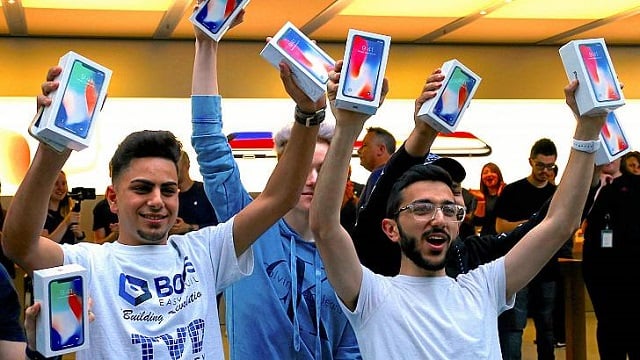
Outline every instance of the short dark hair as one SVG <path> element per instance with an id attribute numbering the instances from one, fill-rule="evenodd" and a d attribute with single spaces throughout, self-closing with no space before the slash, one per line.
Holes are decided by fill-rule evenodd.
<path id="1" fill-rule="evenodd" d="M 181 155 L 182 145 L 177 139 L 174 134 L 168 131 L 159 131 L 145 130 L 132 133 L 125 138 L 118 146 L 109 164 L 110 173 L 112 181 L 116 179 L 129 167 L 132 160 L 140 158 L 151 157 L 157 157 L 166 159 L 172 161 L 178 170 L 177 165 Z"/>
<path id="2" fill-rule="evenodd" d="M 384 144 L 387 150 L 388 154 L 393 154 L 396 150 L 396 140 L 394 136 L 387 130 L 380 127 L 367 127 L 367 133 L 373 132 L 378 140 Z"/>
<path id="3" fill-rule="evenodd" d="M 557 150 L 555 145 L 553 141 L 547 138 L 538 139 L 534 144 L 531 149 L 530 156 L 531 159 L 535 158 L 537 155 L 552 156 L 557 156 Z"/>
<path id="4" fill-rule="evenodd" d="M 401 203 L 402 199 L 401 192 L 407 187 L 415 182 L 424 181 L 436 181 L 445 183 L 453 192 L 453 182 L 448 172 L 439 166 L 430 164 L 419 164 L 413 166 L 403 173 L 395 182 L 391 190 L 387 203 L 387 218 L 393 218 Z"/>

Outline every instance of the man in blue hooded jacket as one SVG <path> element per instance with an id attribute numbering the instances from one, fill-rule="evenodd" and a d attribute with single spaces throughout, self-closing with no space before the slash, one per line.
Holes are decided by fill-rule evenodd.
<path id="1" fill-rule="evenodd" d="M 346 318 L 341 311 L 335 294 L 327 279 L 324 268 L 308 225 L 308 213 L 318 172 L 328 148 L 333 127 L 323 123 L 320 128 L 311 168 L 297 206 L 264 233 L 253 246 L 255 265 L 253 274 L 225 290 L 225 298 L 230 359 L 359 359 L 360 355 L 355 336 Z M 226 221 L 250 203 L 253 200 L 241 182 L 238 166 L 233 159 L 232 152 L 222 131 L 221 110 L 221 99 L 218 93 L 216 61 L 217 43 L 196 29 L 196 58 L 194 64 L 192 98 L 193 128 L 192 141 L 199 159 L 212 137 L 217 143 L 217 160 L 208 166 L 201 164 L 200 170 L 206 180 L 205 189 L 220 221 Z M 324 97 L 314 103 L 294 83 L 289 67 L 281 63 L 280 74 L 286 91 L 296 103 L 296 121 L 317 127 L 323 118 L 326 101 Z M 291 128 L 284 129 L 275 136 L 278 157 L 285 151 Z"/>

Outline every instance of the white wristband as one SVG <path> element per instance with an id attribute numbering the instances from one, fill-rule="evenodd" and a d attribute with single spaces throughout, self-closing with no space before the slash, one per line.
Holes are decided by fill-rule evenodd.
<path id="1" fill-rule="evenodd" d="M 573 139 L 572 148 L 578 151 L 588 153 L 593 153 L 597 151 L 600 147 L 600 140 L 581 140 Z"/>

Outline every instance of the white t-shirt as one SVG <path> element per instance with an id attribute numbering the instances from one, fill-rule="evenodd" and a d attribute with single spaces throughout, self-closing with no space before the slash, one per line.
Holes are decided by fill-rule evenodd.
<path id="1" fill-rule="evenodd" d="M 224 359 L 215 295 L 244 275 L 250 275 L 253 269 L 253 254 L 251 248 L 237 259 L 232 236 L 233 218 L 225 223 L 183 235 L 170 236 L 167 245 L 128 246 L 118 243 L 64 245 L 64 264 L 77 263 L 89 269 L 88 292 L 93 301 L 92 310 L 97 318 L 90 324 L 89 349 L 77 353 L 77 360 L 118 359 Z"/>
<path id="2" fill-rule="evenodd" d="M 353 313 L 340 303 L 356 333 L 363 359 L 473 359 L 501 359 L 497 325 L 497 315 L 513 306 L 513 298 L 506 304 L 506 287 L 504 265 L 504 257 L 453 279 L 447 276 L 435 277 L 415 277 L 399 275 L 394 277 L 386 277 L 375 274 L 363 267 L 363 278 L 356 308 Z"/>

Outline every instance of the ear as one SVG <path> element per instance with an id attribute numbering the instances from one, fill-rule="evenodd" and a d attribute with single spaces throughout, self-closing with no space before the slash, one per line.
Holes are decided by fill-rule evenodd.
<path id="1" fill-rule="evenodd" d="M 116 214 L 118 213 L 117 198 L 113 185 L 109 185 L 106 190 L 105 194 L 105 198 L 107 201 L 109 205 L 110 210 L 114 213 Z"/>
<path id="2" fill-rule="evenodd" d="M 390 240 L 397 243 L 400 239 L 400 235 L 398 229 L 396 221 L 391 219 L 386 218 L 382 220 L 382 224 L 381 224 L 383 232 L 385 233 Z"/>

